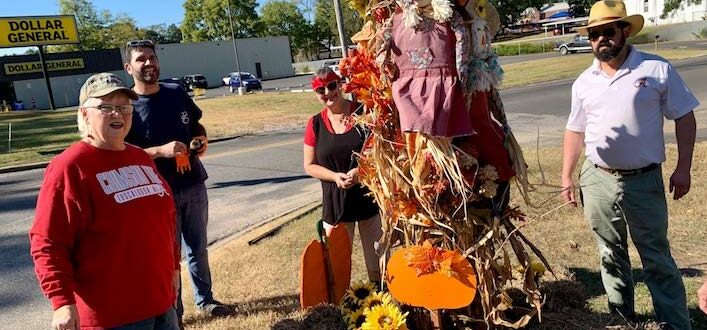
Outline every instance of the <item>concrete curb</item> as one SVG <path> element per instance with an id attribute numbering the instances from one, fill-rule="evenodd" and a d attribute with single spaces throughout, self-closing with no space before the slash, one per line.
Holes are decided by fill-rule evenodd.
<path id="1" fill-rule="evenodd" d="M 218 238 L 208 245 L 210 249 L 217 249 L 225 245 L 239 241 L 245 244 L 249 244 L 249 241 L 262 239 L 273 234 L 282 227 L 311 213 L 322 205 L 321 201 L 317 200 L 309 203 L 281 213 L 272 217 L 260 221 L 240 231 Z"/>
<path id="2" fill-rule="evenodd" d="M 12 166 L 0 167 L 0 174 L 16 172 L 29 170 L 45 168 L 49 163 L 50 162 L 40 162 L 36 163 L 26 164 Z"/>

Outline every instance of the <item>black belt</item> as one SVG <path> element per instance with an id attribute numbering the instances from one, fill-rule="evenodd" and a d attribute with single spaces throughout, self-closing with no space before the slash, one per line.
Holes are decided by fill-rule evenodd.
<path id="1" fill-rule="evenodd" d="M 615 169 L 607 168 L 594 164 L 595 167 L 611 174 L 616 174 L 624 176 L 628 176 L 635 175 L 651 171 L 659 167 L 660 164 L 656 163 L 651 164 L 641 168 L 628 170 L 622 169 Z"/>

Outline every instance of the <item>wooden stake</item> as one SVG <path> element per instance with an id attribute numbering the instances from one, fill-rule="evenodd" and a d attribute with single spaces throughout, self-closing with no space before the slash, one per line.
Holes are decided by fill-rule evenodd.
<path id="1" fill-rule="evenodd" d="M 436 330 L 442 329 L 442 314 L 441 310 L 430 310 L 430 317 L 432 324 L 432 328 Z"/>

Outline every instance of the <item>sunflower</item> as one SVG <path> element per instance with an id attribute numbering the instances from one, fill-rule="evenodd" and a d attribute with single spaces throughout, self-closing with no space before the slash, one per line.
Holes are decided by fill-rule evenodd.
<path id="1" fill-rule="evenodd" d="M 393 300 L 391 295 L 389 293 L 381 292 L 373 292 L 365 299 L 362 305 L 362 310 L 370 309 L 376 306 L 386 304 L 392 304 Z"/>
<path id="2" fill-rule="evenodd" d="M 361 309 L 357 311 L 352 311 L 345 316 L 345 319 L 348 325 L 348 329 L 351 330 L 355 330 L 359 329 L 366 320 L 366 316 L 363 313 L 363 309 Z"/>
<path id="3" fill-rule="evenodd" d="M 353 300 L 357 305 L 361 305 L 364 301 L 371 293 L 375 291 L 375 287 L 374 283 L 367 281 L 361 281 L 354 284 L 346 290 L 346 294 L 349 298 Z"/>
<path id="4" fill-rule="evenodd" d="M 343 298 L 342 297 L 341 305 L 340 305 L 343 310 L 353 311 L 357 311 L 362 308 L 361 307 L 361 303 L 357 302 L 355 298 L 355 297 L 345 294 Z"/>
<path id="5" fill-rule="evenodd" d="M 407 313 L 403 314 L 397 306 L 390 304 L 383 304 L 375 306 L 370 309 L 366 310 L 365 314 L 366 318 L 361 327 L 362 330 L 407 330 L 406 319 Z"/>

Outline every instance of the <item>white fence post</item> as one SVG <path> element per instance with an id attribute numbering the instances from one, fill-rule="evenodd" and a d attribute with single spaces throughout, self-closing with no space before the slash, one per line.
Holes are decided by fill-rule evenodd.
<path id="1" fill-rule="evenodd" d="M 11 152 L 11 148 L 12 134 L 12 124 L 11 121 L 8 125 L 8 153 Z"/>

